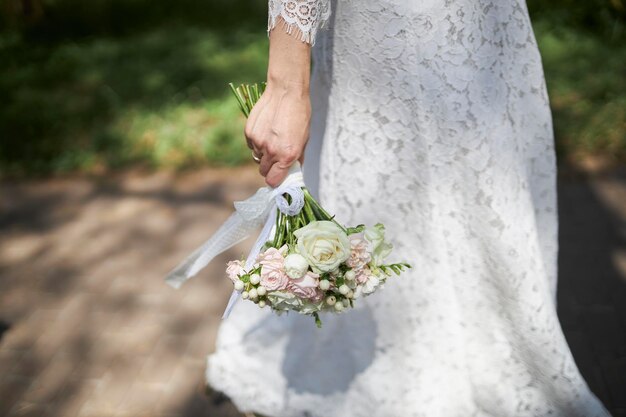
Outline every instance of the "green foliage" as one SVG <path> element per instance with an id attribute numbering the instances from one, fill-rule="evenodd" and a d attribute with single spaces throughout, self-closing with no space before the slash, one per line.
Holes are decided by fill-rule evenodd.
<path id="1" fill-rule="evenodd" d="M 311 314 L 314 317 L 315 323 L 318 329 L 322 327 L 322 322 L 320 318 L 318 313 L 316 312 L 315 312 Z"/>
<path id="2" fill-rule="evenodd" d="M 626 77 L 624 77 L 624 62 L 626 62 L 626 43 L 606 43 L 603 38 L 591 33 L 570 28 L 557 26 L 548 21 L 539 20 L 535 24 L 535 31 L 542 54 L 553 114 L 558 153 L 560 157 L 571 159 L 591 154 L 611 155 L 621 161 L 626 161 Z"/>
<path id="3" fill-rule="evenodd" d="M 243 18 L 241 24 L 228 26 L 223 22 L 234 21 L 243 2 L 234 0 L 232 5 L 217 1 L 227 14 L 219 25 L 210 26 L 176 23 L 185 16 L 173 14 L 170 22 L 164 14 L 162 25 L 151 27 L 142 20 L 139 10 L 135 13 L 138 28 L 117 31 L 113 28 L 95 25 L 91 36 L 76 36 L 71 28 L 59 24 L 55 19 L 66 22 L 73 14 L 56 15 L 56 9 L 77 2 L 64 1 L 50 2 L 51 8 L 43 22 L 26 27 L 22 32 L 0 32 L 0 96 L 4 98 L 0 111 L 0 175 L 27 175 L 118 167 L 134 164 L 156 167 L 180 168 L 207 164 L 234 165 L 249 161 L 249 156 L 242 133 L 244 122 L 227 88 L 228 83 L 265 78 L 267 39 L 262 18 L 254 28 Z M 209 23 L 216 21 L 217 4 L 203 2 Z M 52 31 L 52 27 L 59 30 L 44 41 L 40 37 Z M 153 7 L 144 2 L 148 15 L 155 12 Z M 94 2 L 92 12 L 107 1 Z M 105 10 L 111 14 L 122 2 L 117 6 Z M 76 13 L 85 8 L 77 5 Z M 130 1 L 128 7 L 140 3 Z"/>
<path id="4" fill-rule="evenodd" d="M 410 264 L 406 263 L 393 263 L 395 264 L 379 265 L 377 266 L 380 270 L 388 276 L 391 276 L 391 272 L 395 273 L 396 275 L 400 275 L 404 270 L 406 268 L 412 268 Z"/>
<path id="5" fill-rule="evenodd" d="M 353 234 L 359 233 L 363 231 L 365 229 L 365 225 L 364 224 L 360 224 L 354 227 L 348 227 L 346 230 L 348 235 Z"/>
<path id="6" fill-rule="evenodd" d="M 623 39 L 626 34 L 624 27 L 626 23 L 626 3 L 622 0 L 553 0 L 549 1 L 541 0 L 527 0 L 528 7 L 534 22 L 539 21 L 550 22 L 555 28 L 563 28 L 581 33 L 594 34 L 601 37 L 607 41 L 617 42 Z"/>
<path id="7" fill-rule="evenodd" d="M 5 0 L 0 9 L 0 115 L 0 176 L 112 169 L 129 165 L 180 168 L 210 164 L 235 165 L 251 160 L 242 133 L 245 120 L 227 89 L 228 83 L 264 81 L 267 61 L 266 2 L 242 0 L 182 0 L 175 2 L 156 0 Z M 622 62 L 626 62 L 625 0 L 528 0 L 528 4 L 543 58 L 554 115 L 558 154 L 562 157 L 590 154 L 609 154 L 626 162 L 626 88 Z M 327 212 L 314 211 L 315 218 L 331 219 Z"/>

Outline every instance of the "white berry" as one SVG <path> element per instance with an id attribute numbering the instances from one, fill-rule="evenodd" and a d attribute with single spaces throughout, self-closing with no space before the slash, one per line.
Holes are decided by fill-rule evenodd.
<path id="1" fill-rule="evenodd" d="M 336 297 L 331 295 L 326 298 L 326 303 L 331 306 L 336 304 Z"/>
<path id="2" fill-rule="evenodd" d="M 327 280 L 324 279 L 319 282 L 319 288 L 324 291 L 328 290 L 330 287 L 330 282 Z"/>
<path id="3" fill-rule="evenodd" d="M 234 284 L 234 289 L 238 291 L 242 291 L 244 289 L 244 285 L 243 281 L 239 280 L 237 280 Z"/>
<path id="4" fill-rule="evenodd" d="M 349 293 L 350 289 L 347 285 L 344 284 L 339 287 L 339 292 L 343 295 L 345 295 Z"/>
<path id="5" fill-rule="evenodd" d="M 343 303 L 339 302 L 335 303 L 334 306 L 335 310 L 340 311 L 341 311 L 345 308 L 344 307 Z"/>
<path id="6" fill-rule="evenodd" d="M 346 308 L 350 307 L 350 303 L 348 299 L 344 299 L 343 302 L 344 307 Z"/>
<path id="7" fill-rule="evenodd" d="M 249 295 L 250 299 L 254 300 L 258 298 L 258 293 L 256 289 L 252 288 L 249 292 Z"/>
<path id="8" fill-rule="evenodd" d="M 250 283 L 254 285 L 256 285 L 260 283 L 260 278 L 259 274 L 255 274 L 257 273 L 250 275 Z"/>
<path id="9" fill-rule="evenodd" d="M 260 286 L 255 290 L 257 290 L 257 294 L 260 296 L 264 296 L 267 292 L 266 288 L 262 286 Z"/>
<path id="10" fill-rule="evenodd" d="M 249 297 L 249 293 L 246 291 L 242 292 L 241 295 L 242 299 L 248 299 Z"/>
<path id="11" fill-rule="evenodd" d="M 258 305 L 261 309 L 262 308 L 266 306 L 266 302 L 264 300 L 260 300 L 258 303 Z"/>
<path id="12" fill-rule="evenodd" d="M 347 298 L 353 298 L 354 296 L 354 291 L 352 290 L 350 290 L 346 295 Z"/>
<path id="13" fill-rule="evenodd" d="M 354 280 L 356 275 L 354 271 L 355 270 L 349 269 L 351 270 L 347 270 L 344 274 L 344 278 L 349 281 L 350 281 Z"/>

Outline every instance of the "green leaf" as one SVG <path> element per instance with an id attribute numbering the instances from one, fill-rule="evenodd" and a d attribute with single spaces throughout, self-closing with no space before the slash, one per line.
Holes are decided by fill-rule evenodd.
<path id="1" fill-rule="evenodd" d="M 314 316 L 315 322 L 317 327 L 320 328 L 322 327 L 322 322 L 317 312 L 314 312 L 312 315 Z"/>
<path id="2" fill-rule="evenodd" d="M 348 227 L 347 229 L 347 233 L 348 235 L 362 232 L 365 228 L 365 226 L 364 224 L 360 224 L 354 227 Z"/>

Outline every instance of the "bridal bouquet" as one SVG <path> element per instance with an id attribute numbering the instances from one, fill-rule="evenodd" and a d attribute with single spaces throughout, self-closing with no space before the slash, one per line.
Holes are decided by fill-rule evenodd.
<path id="1" fill-rule="evenodd" d="M 292 311 L 313 316 L 317 325 L 321 326 L 319 311 L 341 312 L 353 307 L 357 299 L 371 294 L 381 287 L 392 273 L 399 274 L 411 265 L 405 262 L 385 264 L 385 258 L 392 252 L 392 246 L 385 238 L 385 228 L 381 222 L 369 228 L 362 224 L 354 227 L 347 227 L 339 223 L 321 207 L 304 185 L 300 166 L 297 161 L 291 168 L 286 179 L 276 188 L 264 187 L 248 200 L 234 202 L 236 211 L 213 236 L 170 273 L 165 281 L 177 288 L 187 279 L 194 275 L 218 254 L 244 239 L 256 228 L 264 224 L 263 229 L 247 258 L 227 262 L 226 274 L 233 284 L 234 290 L 225 312 L 226 318 L 238 297 L 254 302 L 262 308 L 267 306 L 278 313 Z M 251 109 L 262 93 L 264 85 L 243 85 L 237 88 L 230 84 L 244 115 L 248 116 Z"/>

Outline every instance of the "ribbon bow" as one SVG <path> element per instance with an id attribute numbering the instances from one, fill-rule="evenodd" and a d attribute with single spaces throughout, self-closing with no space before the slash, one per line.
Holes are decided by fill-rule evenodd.
<path id="1" fill-rule="evenodd" d="M 234 205 L 236 210 L 217 231 L 213 236 L 206 241 L 168 274 L 165 280 L 169 285 L 175 288 L 180 288 L 184 282 L 195 275 L 218 255 L 249 237 L 252 232 L 265 223 L 262 230 L 251 250 L 246 260 L 245 267 L 246 272 L 253 265 L 261 248 L 270 237 L 275 221 L 277 209 L 287 215 L 293 216 L 298 214 L 304 205 L 304 194 L 302 190 L 304 183 L 300 164 L 296 161 L 289 170 L 289 174 L 281 184 L 275 188 L 267 186 L 258 189 L 254 195 L 244 201 L 235 201 Z M 222 318 L 227 318 L 239 296 L 238 291 L 233 291 Z M 282 195 L 286 193 L 291 196 L 291 203 Z"/>

